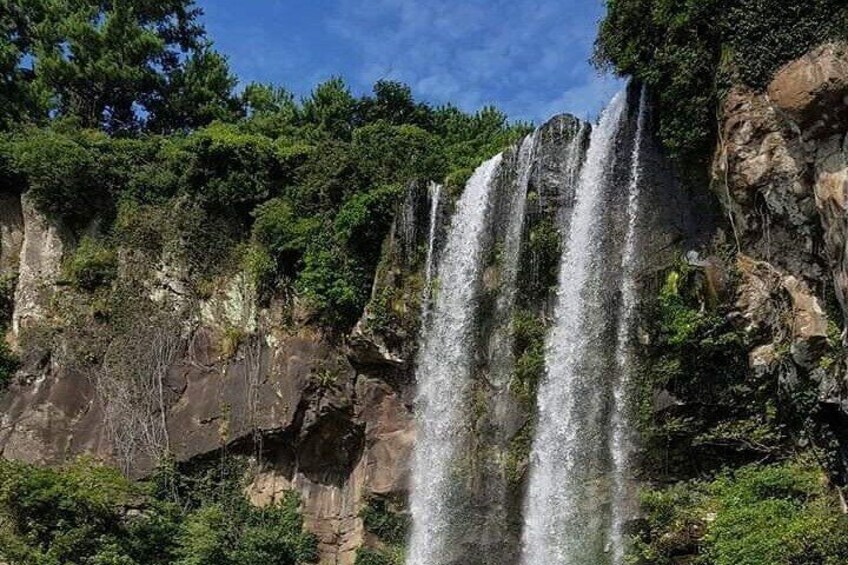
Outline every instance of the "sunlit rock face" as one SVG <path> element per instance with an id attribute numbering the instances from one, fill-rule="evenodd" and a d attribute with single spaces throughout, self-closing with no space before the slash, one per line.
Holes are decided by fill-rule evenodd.
<path id="1" fill-rule="evenodd" d="M 812 379 L 818 384 L 823 417 L 830 432 L 840 439 L 842 462 L 830 471 L 845 481 L 848 459 L 848 387 L 844 367 L 818 368 L 827 332 L 826 302 L 838 302 L 845 325 L 848 290 L 848 131 L 848 43 L 825 44 L 779 70 L 764 93 L 734 87 L 724 101 L 720 125 L 720 143 L 713 166 L 714 191 L 725 204 L 740 251 L 746 255 L 738 262 L 744 275 L 739 304 L 743 316 L 758 328 L 765 326 L 776 344 L 786 332 L 792 336 L 792 363 L 781 368 L 772 360 L 774 344 L 759 346 L 751 355 L 752 368 L 760 371 L 770 367 L 791 390 L 798 379 Z M 794 313 L 789 321 L 777 319 L 782 304 Z"/>

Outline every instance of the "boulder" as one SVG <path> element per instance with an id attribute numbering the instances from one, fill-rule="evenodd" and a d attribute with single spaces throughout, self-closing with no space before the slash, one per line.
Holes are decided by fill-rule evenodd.
<path id="1" fill-rule="evenodd" d="M 778 71 L 768 88 L 768 94 L 772 104 L 804 128 L 812 126 L 816 122 L 826 122 L 836 114 L 848 107 L 848 43 L 838 42 L 823 45 L 804 56 L 788 64 Z"/>

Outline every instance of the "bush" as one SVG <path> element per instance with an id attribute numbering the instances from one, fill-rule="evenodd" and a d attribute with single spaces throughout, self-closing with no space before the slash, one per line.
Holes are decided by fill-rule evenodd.
<path id="1" fill-rule="evenodd" d="M 183 172 L 182 182 L 188 193 L 211 207 L 224 211 L 233 210 L 246 214 L 258 203 L 264 201 L 274 194 L 279 182 L 279 171 L 274 144 L 269 137 L 242 132 L 237 126 L 218 124 L 199 130 L 188 137 L 183 148 L 188 161 L 173 164 Z"/>
<path id="2" fill-rule="evenodd" d="M 383 497 L 372 496 L 367 501 L 366 507 L 360 513 L 366 531 L 378 537 L 383 545 L 379 548 L 369 548 L 363 547 L 357 550 L 355 565 L 402 565 L 404 561 L 404 548 L 410 526 L 410 515 L 396 511 L 397 503 Z"/>
<path id="3" fill-rule="evenodd" d="M 142 500 L 141 492 L 115 470 L 101 466 L 87 460 L 82 460 L 59 471 L 6 462 L 0 464 L 0 511 L 6 526 L 0 530 L 0 557 L 18 564 L 108 562 L 132 564 L 146 562 L 131 554 L 125 509 L 138 504 Z"/>
<path id="4" fill-rule="evenodd" d="M 398 549 L 393 550 L 385 549 L 379 550 L 364 548 L 357 549 L 355 565 L 403 565 L 404 561 L 404 556 L 402 551 Z"/>
<path id="5" fill-rule="evenodd" d="M 295 213 L 291 204 L 286 200 L 279 198 L 274 198 L 258 206 L 254 212 L 253 237 L 268 253 L 275 262 L 279 272 L 292 277 L 299 269 L 302 257 L 310 241 L 316 234 L 320 227 L 319 219 L 310 217 L 298 217 Z"/>
<path id="6" fill-rule="evenodd" d="M 102 286 L 109 285 L 117 275 L 117 258 L 115 252 L 101 240 L 86 236 L 81 241 L 74 253 L 65 262 L 63 268 L 65 277 L 77 289 L 90 292 Z"/>
<path id="7" fill-rule="evenodd" d="M 23 180 L 36 207 L 54 218 L 78 225 L 90 220 L 94 215 L 106 207 L 108 200 L 108 191 L 100 178 L 99 155 L 90 145 L 84 132 L 73 136 L 61 134 L 54 131 L 32 129 L 2 145 L 2 151 L 8 154 L 14 172 Z"/>
<path id="8" fill-rule="evenodd" d="M 409 515 L 403 514 L 392 508 L 390 502 L 384 498 L 376 497 L 371 497 L 360 514 L 365 528 L 368 532 L 377 536 L 386 543 L 402 545 L 406 540 L 411 525 Z"/>
<path id="9" fill-rule="evenodd" d="M 642 495 L 642 507 L 646 517 L 645 525 L 634 546 L 633 561 L 638 564 L 671 565 L 683 556 L 700 556 L 699 562 L 722 565 L 834 565 L 845 562 L 848 556 L 848 519 L 841 512 L 836 494 L 828 484 L 822 471 L 803 457 L 795 461 L 771 465 L 753 465 L 722 474 L 713 481 L 681 483 L 667 489 L 645 491 Z"/>
<path id="10" fill-rule="evenodd" d="M 297 289 L 320 315 L 321 319 L 326 325 L 340 329 L 348 328 L 355 322 L 368 298 L 368 287 L 370 279 L 364 269 L 337 247 L 328 248 L 324 245 L 314 244 L 307 252 L 304 259 L 304 268 L 296 284 Z"/>
<path id="11" fill-rule="evenodd" d="M 171 488 L 159 491 L 156 483 L 131 483 L 116 470 L 84 459 L 59 469 L 49 469 L 11 462 L 0 462 L 0 558 L 19 565 L 66 564 L 179 565 L 297 565 L 316 562 L 316 538 L 305 532 L 299 510 L 299 496 L 287 492 L 278 503 L 261 509 L 251 506 L 242 493 L 238 478 L 228 475 L 188 477 L 172 471 L 168 476 Z M 173 499 L 175 491 L 181 497 L 178 505 Z M 207 491 L 208 478 L 215 484 Z"/>
<path id="12" fill-rule="evenodd" d="M 317 558 L 317 546 L 315 537 L 303 532 L 302 520 L 299 514 L 299 496 L 288 492 L 280 503 L 261 509 L 244 506 L 234 513 L 232 508 L 226 508 L 219 504 L 212 504 L 202 507 L 189 516 L 178 541 L 178 565 L 205 565 L 213 563 L 217 565 L 295 565 L 314 562 Z"/>
<path id="13" fill-rule="evenodd" d="M 848 561 L 848 519 L 842 514 L 835 496 L 827 487 L 827 480 L 822 470 L 801 462 L 765 467 L 746 467 L 730 475 L 724 475 L 709 485 L 708 492 L 713 499 L 717 519 L 709 526 L 707 538 L 709 544 L 706 554 L 718 565 L 756 565 L 767 563 L 778 565 L 836 565 Z"/>

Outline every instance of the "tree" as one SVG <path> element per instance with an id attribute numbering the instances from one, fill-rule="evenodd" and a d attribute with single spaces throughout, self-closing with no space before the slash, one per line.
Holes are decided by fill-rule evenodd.
<path id="1" fill-rule="evenodd" d="M 166 132 L 182 129 L 192 129 L 207 125 L 214 121 L 234 122 L 242 113 L 242 103 L 231 94 L 238 81 L 231 73 L 226 57 L 215 51 L 207 44 L 192 54 L 183 65 L 176 68 L 167 78 L 161 90 L 153 95 L 147 106 L 152 115 L 148 125 L 152 130 Z"/>
<path id="2" fill-rule="evenodd" d="M 32 53 L 35 22 L 44 19 L 44 2 L 40 0 L 21 2 L 13 0 L 0 0 L 0 130 L 10 129 L 14 124 L 26 121 L 38 121 L 46 117 L 47 103 L 46 99 L 33 83 L 33 72 L 30 66 L 24 64 L 24 58 Z"/>
<path id="3" fill-rule="evenodd" d="M 303 103 L 303 117 L 307 124 L 315 127 L 322 133 L 344 140 L 350 139 L 354 125 L 357 107 L 356 101 L 344 81 L 339 78 L 332 78 L 316 87 L 312 94 Z"/>
<path id="4" fill-rule="evenodd" d="M 104 129 L 113 133 L 140 130 L 148 116 L 159 130 L 199 127 L 215 119 L 228 119 L 238 114 L 239 106 L 231 94 L 236 80 L 231 76 L 225 58 L 212 50 L 198 19 L 201 13 L 192 0 L 34 0 L 26 2 L 0 0 L 0 99 L 4 103 L 0 115 L 0 126 L 23 121 L 37 121 L 49 115 L 74 118 L 82 127 Z"/>

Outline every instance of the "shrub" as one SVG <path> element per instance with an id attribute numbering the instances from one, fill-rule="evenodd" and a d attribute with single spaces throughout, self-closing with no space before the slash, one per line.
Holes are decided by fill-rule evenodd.
<path id="1" fill-rule="evenodd" d="M 169 488 L 160 490 L 157 483 L 133 483 L 111 468 L 83 459 L 59 469 L 49 469 L 12 462 L 0 462 L 0 558 L 19 565 L 35 565 L 59 563 L 78 564 L 162 565 L 176 563 L 182 565 L 297 565 L 316 562 L 316 538 L 304 531 L 299 509 L 299 496 L 287 492 L 277 504 L 260 509 L 252 506 L 243 495 L 238 477 L 220 474 L 187 477 L 171 469 L 168 473 Z M 179 494 L 181 504 L 174 504 L 175 493 Z"/>
<path id="2" fill-rule="evenodd" d="M 77 225 L 86 222 L 106 206 L 108 193 L 99 175 L 99 156 L 86 140 L 84 134 L 69 136 L 49 130 L 36 130 L 32 129 L 4 144 L 2 150 L 9 154 L 13 171 L 22 178 L 36 207 L 54 218 Z"/>
<path id="3" fill-rule="evenodd" d="M 319 219 L 311 217 L 300 217 L 296 215 L 290 203 L 286 199 L 276 198 L 268 201 L 257 207 L 254 212 L 253 237 L 268 253 L 275 262 L 279 271 L 291 277 L 298 271 L 302 257 L 310 241 L 320 227 Z"/>
<path id="4" fill-rule="evenodd" d="M 393 550 L 389 549 L 375 549 L 361 548 L 357 550 L 355 565 L 403 565 L 404 561 L 404 556 L 402 551 L 398 549 Z"/>
<path id="5" fill-rule="evenodd" d="M 245 133 L 235 126 L 216 124 L 197 131 L 186 139 L 184 147 L 186 162 L 173 164 L 183 170 L 182 182 L 188 193 L 210 206 L 223 211 L 232 209 L 244 213 L 249 212 L 256 204 L 269 198 L 276 189 L 279 175 L 274 144 L 271 139 L 261 135 Z"/>
<path id="6" fill-rule="evenodd" d="M 397 504 L 388 498 L 373 496 L 368 499 L 365 507 L 360 514 L 366 531 L 378 537 L 383 545 L 379 548 L 369 548 L 363 547 L 357 550 L 355 565 L 402 565 L 404 558 L 404 547 L 411 523 L 409 515 L 397 511 L 394 507 Z"/>
<path id="7" fill-rule="evenodd" d="M 294 565 L 314 562 L 317 558 L 317 548 L 316 539 L 303 531 L 302 519 L 299 514 L 299 497 L 294 493 L 289 492 L 276 504 L 260 509 L 244 504 L 227 507 L 218 502 L 201 507 L 187 518 L 185 526 L 178 539 L 178 565 L 204 565 L 212 563 L 219 565 Z"/>
<path id="8" fill-rule="evenodd" d="M 334 220 L 334 231 L 339 242 L 356 255 L 370 270 L 375 268 L 379 256 L 382 243 L 388 232 L 402 189 L 398 184 L 377 187 L 368 191 L 355 194 L 342 205 Z"/>
<path id="9" fill-rule="evenodd" d="M 712 481 L 681 483 L 666 489 L 645 491 L 642 495 L 642 507 L 646 517 L 645 525 L 634 546 L 634 562 L 639 564 L 670 565 L 684 555 L 701 555 L 699 562 L 723 565 L 832 565 L 845 562 L 848 556 L 848 519 L 841 512 L 836 494 L 828 484 L 822 471 L 803 457 L 793 461 L 771 465 L 753 465 L 722 474 Z"/>
<path id="10" fill-rule="evenodd" d="M 86 236 L 81 241 L 78 247 L 65 263 L 63 267 L 65 277 L 77 289 L 90 292 L 102 286 L 110 284 L 117 275 L 117 258 L 115 252 L 101 240 Z"/>
<path id="11" fill-rule="evenodd" d="M 320 315 L 324 324 L 341 329 L 349 327 L 355 322 L 368 298 L 369 277 L 362 267 L 357 264 L 352 257 L 345 255 L 341 249 L 320 244 L 313 244 L 304 256 L 304 268 L 296 284 L 297 289 Z"/>
<path id="12" fill-rule="evenodd" d="M 410 517 L 397 511 L 391 507 L 390 501 L 384 498 L 371 496 L 368 500 L 366 505 L 360 514 L 365 528 L 369 532 L 379 537 L 382 541 L 392 544 L 403 544 L 406 540 L 410 525 Z"/>

